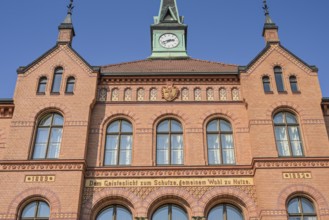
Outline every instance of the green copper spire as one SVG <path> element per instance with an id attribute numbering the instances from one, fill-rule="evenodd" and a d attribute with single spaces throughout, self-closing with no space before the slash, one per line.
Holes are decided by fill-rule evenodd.
<path id="1" fill-rule="evenodd" d="M 186 51 L 187 45 L 187 25 L 183 24 L 183 17 L 179 15 L 179 13 L 177 5 L 176 0 L 161 0 L 160 10 L 158 16 L 154 16 L 154 23 L 151 27 L 152 45 L 152 55 L 148 58 L 153 59 L 185 59 L 189 58 Z"/>
<path id="2" fill-rule="evenodd" d="M 155 16 L 155 24 L 162 23 L 183 23 L 183 17 L 180 17 L 179 14 L 177 6 L 176 0 L 161 0 L 161 4 L 159 12 L 159 14 L 156 18 Z"/>

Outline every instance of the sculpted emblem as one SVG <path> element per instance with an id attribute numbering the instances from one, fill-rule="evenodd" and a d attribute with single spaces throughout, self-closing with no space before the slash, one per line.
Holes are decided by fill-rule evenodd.
<path id="1" fill-rule="evenodd" d="M 162 97 L 167 101 L 172 101 L 177 98 L 179 91 L 176 86 L 171 85 L 167 85 L 167 86 L 162 88 Z"/>

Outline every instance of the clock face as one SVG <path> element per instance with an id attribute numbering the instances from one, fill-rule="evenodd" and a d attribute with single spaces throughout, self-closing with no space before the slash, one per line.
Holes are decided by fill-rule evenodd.
<path id="1" fill-rule="evenodd" d="M 173 34 L 164 34 L 160 37 L 159 41 L 161 46 L 165 48 L 169 48 L 168 49 L 177 47 L 179 43 L 179 40 L 177 36 Z"/>

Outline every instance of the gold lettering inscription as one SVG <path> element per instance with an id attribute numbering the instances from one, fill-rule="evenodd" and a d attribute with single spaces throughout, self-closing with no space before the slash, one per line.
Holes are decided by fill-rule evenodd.
<path id="1" fill-rule="evenodd" d="M 48 176 L 40 175 L 36 175 L 38 176 L 25 176 L 25 181 L 23 181 L 29 183 L 38 182 L 55 182 L 55 177 L 54 175 Z"/>
<path id="2" fill-rule="evenodd" d="M 103 188 L 110 187 L 108 188 L 123 187 L 149 187 L 166 186 L 170 187 L 181 186 L 189 186 L 193 187 L 198 186 L 231 186 L 254 185 L 253 178 L 196 178 L 198 179 L 192 178 L 164 179 L 138 179 L 134 180 L 122 179 L 87 179 L 85 183 L 85 187 L 96 187 Z"/>
<path id="3" fill-rule="evenodd" d="M 312 176 L 311 172 L 284 172 L 282 173 L 283 179 L 311 179 L 312 177 Z"/>

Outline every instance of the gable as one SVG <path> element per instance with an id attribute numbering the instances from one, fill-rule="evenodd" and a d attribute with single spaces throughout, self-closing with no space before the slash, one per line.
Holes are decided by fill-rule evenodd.
<path id="1" fill-rule="evenodd" d="M 293 63 L 301 69 L 307 73 L 310 74 L 318 71 L 317 67 L 308 64 L 300 58 L 278 43 L 274 43 L 276 44 L 268 44 L 248 65 L 244 67 L 240 67 L 240 70 L 248 74 L 252 73 L 256 68 L 274 52 L 278 53 L 286 59 Z"/>

